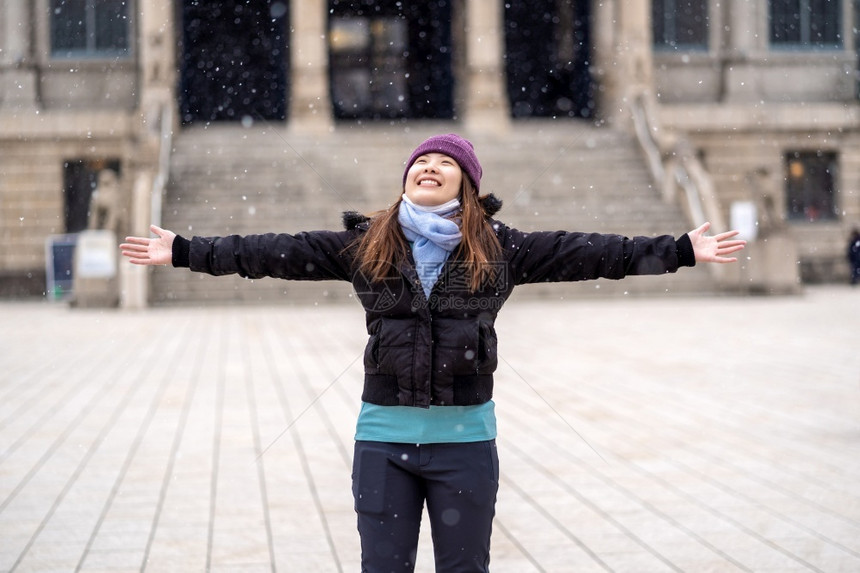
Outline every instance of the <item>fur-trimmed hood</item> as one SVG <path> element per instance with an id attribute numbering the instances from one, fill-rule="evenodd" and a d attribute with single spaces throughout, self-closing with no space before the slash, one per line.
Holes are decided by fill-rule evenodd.
<path id="1" fill-rule="evenodd" d="M 488 194 L 478 198 L 482 207 L 486 218 L 490 218 L 500 211 L 503 201 L 492 194 Z M 353 230 L 370 221 L 370 217 L 355 211 L 345 211 L 342 216 L 343 224 L 346 230 Z"/>

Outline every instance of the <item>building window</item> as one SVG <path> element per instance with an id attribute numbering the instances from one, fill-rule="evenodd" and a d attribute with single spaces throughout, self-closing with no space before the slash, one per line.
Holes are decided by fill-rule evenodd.
<path id="1" fill-rule="evenodd" d="M 396 16 L 375 18 L 341 17 L 333 18 L 330 23 L 330 40 L 332 63 L 337 73 L 333 74 L 332 91 L 338 117 L 399 117 L 408 116 L 409 103 L 406 68 L 403 54 L 408 51 L 407 30 L 407 20 Z"/>
<path id="2" fill-rule="evenodd" d="M 836 154 L 831 152 L 807 152 L 795 151 L 786 154 L 785 169 L 787 219 L 794 221 L 816 222 L 837 220 L 838 216 L 835 196 L 838 164 Z"/>
<path id="3" fill-rule="evenodd" d="M 652 19 L 654 47 L 658 50 L 708 50 L 708 0 L 652 0 Z"/>
<path id="4" fill-rule="evenodd" d="M 505 21 L 505 59 L 508 97 L 511 105 L 511 116 L 515 118 L 544 117 L 592 117 L 595 108 L 591 72 L 591 2 L 584 0 L 533 0 L 529 2 L 506 2 L 504 11 Z"/>
<path id="5" fill-rule="evenodd" d="M 283 120 L 286 116 L 289 70 L 288 42 L 289 32 L 289 0 L 221 0 L 215 1 L 183 0 L 181 8 L 181 52 L 179 56 L 180 83 L 179 88 L 179 108 L 183 124 L 216 121 Z"/>
<path id="6" fill-rule="evenodd" d="M 807 49 L 820 48 L 840 48 L 843 42 L 841 30 L 842 24 L 842 3 L 838 0 L 770 0 L 769 8 L 770 42 L 772 46 Z"/>
<path id="7" fill-rule="evenodd" d="M 56 58 L 79 58 L 128 57 L 130 49 L 129 0 L 51 0 L 51 55 Z"/>
<path id="8" fill-rule="evenodd" d="M 329 36 L 331 91 L 335 117 L 339 119 L 381 119 L 404 118 L 450 119 L 453 115 L 453 78 L 451 64 L 451 3 L 446 0 L 434 0 L 424 3 L 409 3 L 391 0 L 376 2 L 365 0 L 330 0 Z"/>

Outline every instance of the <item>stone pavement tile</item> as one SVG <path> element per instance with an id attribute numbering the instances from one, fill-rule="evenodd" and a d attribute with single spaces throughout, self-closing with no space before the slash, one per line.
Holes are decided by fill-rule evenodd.
<path id="1" fill-rule="evenodd" d="M 635 571 L 638 573 L 665 573 L 678 570 L 673 565 L 648 552 L 639 551 L 630 553 L 610 553 L 602 554 L 601 557 L 605 562 L 611 571 Z"/>
<path id="2" fill-rule="evenodd" d="M 715 545 L 730 548 L 729 552 L 733 558 L 755 571 L 764 570 L 777 570 L 781 568 L 785 570 L 797 570 L 802 567 L 808 570 L 815 570 L 814 565 L 788 549 L 775 544 L 769 540 L 756 539 L 740 532 L 732 532 L 711 537 Z"/>
<path id="3" fill-rule="evenodd" d="M 677 569 L 683 572 L 708 573 L 733 573 L 748 572 L 750 569 L 743 568 L 732 562 L 715 558 L 705 558 L 693 555 L 689 560 L 680 559 L 674 562 Z"/>
<path id="4" fill-rule="evenodd" d="M 571 543 L 569 539 L 559 540 L 550 535 L 539 539 L 523 534 L 515 534 L 515 530 L 504 529 L 504 535 L 500 536 L 497 526 L 493 546 L 491 560 L 491 571 L 516 571 L 515 564 L 523 562 L 523 571 L 550 571 L 569 572 L 606 570 L 606 565 L 598 556 L 576 544 Z M 514 546 L 507 549 L 499 550 L 497 541 L 502 537 L 513 537 L 517 535 Z M 432 567 L 425 567 L 425 571 L 433 571 Z"/>
<path id="5" fill-rule="evenodd" d="M 115 553 L 138 556 L 133 562 L 138 564 L 142 562 L 149 530 L 139 526 L 136 530 L 130 529 L 126 531 L 116 531 L 108 527 L 103 527 L 96 538 L 91 539 L 86 554 L 86 560 L 90 560 L 92 555 L 100 554 L 111 555 Z"/>
<path id="6" fill-rule="evenodd" d="M 652 514 L 643 514 L 625 517 L 619 520 L 629 535 L 634 535 L 639 544 L 651 551 L 667 562 L 675 564 L 689 560 L 694 556 L 698 559 L 720 559 L 726 562 L 730 561 L 727 556 L 708 543 L 707 539 L 689 528 L 681 526 L 679 522 L 668 520 L 661 521 Z"/>
<path id="7" fill-rule="evenodd" d="M 134 571 L 139 572 L 143 561 L 143 555 L 141 551 L 129 550 L 121 548 L 110 550 L 92 550 L 87 553 L 81 565 L 83 570 L 94 572 L 98 571 L 101 572 L 124 573 Z"/>
<path id="8" fill-rule="evenodd" d="M 147 569 L 154 571 L 170 570 L 177 571 L 205 571 L 208 560 L 208 526 L 175 526 L 163 525 L 158 528 L 144 556 Z"/>
<path id="9" fill-rule="evenodd" d="M 580 539 L 580 531 L 561 528 L 541 508 L 537 507 L 519 491 L 515 490 L 500 497 L 497 507 L 497 514 L 494 530 L 498 533 L 494 536 L 493 547 L 505 544 L 506 550 L 501 553 L 519 552 L 543 565 L 548 559 L 586 566 L 599 562 L 594 553 Z M 591 526 L 586 522 L 582 522 L 583 530 Z M 494 555 L 493 562 L 499 562 L 500 558 Z"/>
<path id="10" fill-rule="evenodd" d="M 534 563 L 527 558 L 523 556 L 517 551 L 508 551 L 503 548 L 498 548 L 494 545 L 491 549 L 491 559 L 490 566 L 492 573 L 536 573 L 540 571 Z M 594 564 L 589 567 L 582 564 L 577 564 L 577 571 L 581 571 L 584 573 L 604 573 L 605 569 Z"/>
<path id="11" fill-rule="evenodd" d="M 344 556 L 343 561 L 338 561 L 330 552 L 317 550 L 315 544 L 307 547 L 289 547 L 277 544 L 274 551 L 274 560 L 279 571 L 306 571 L 310 573 L 324 573 L 338 570 L 336 562 L 342 566 L 343 571 L 359 571 L 358 556 Z"/>
<path id="12" fill-rule="evenodd" d="M 17 571 L 40 571 L 44 569 L 49 570 L 64 570 L 69 571 L 74 570 L 80 558 L 82 551 L 80 543 L 56 541 L 49 544 L 44 544 L 21 555 L 15 569 Z"/>
<path id="13" fill-rule="evenodd" d="M 22 557 L 22 553 L 25 551 L 32 536 L 32 533 L 37 525 L 30 525 L 25 523 L 18 527 L 13 527 L 7 524 L 0 524 L 0 531 L 3 535 L 3 542 L 0 546 L 0 563 L 4 569 L 0 570 L 7 571 Z"/>
<path id="14" fill-rule="evenodd" d="M 245 563 L 213 565 L 211 570 L 221 573 L 271 573 L 272 569 L 270 564 L 268 561 L 264 563 Z"/>
<path id="15" fill-rule="evenodd" d="M 241 523 L 223 528 L 219 528 L 216 522 L 212 539 L 211 568 L 217 570 L 239 566 L 244 564 L 269 565 L 271 561 L 269 550 L 268 536 L 265 529 L 256 527 L 241 527 Z"/>
<path id="16" fill-rule="evenodd" d="M 860 552 L 846 546 L 837 546 L 826 540 L 816 537 L 798 535 L 791 537 L 775 537 L 771 539 L 774 544 L 790 552 L 805 562 L 810 563 L 824 571 L 860 571 Z"/>

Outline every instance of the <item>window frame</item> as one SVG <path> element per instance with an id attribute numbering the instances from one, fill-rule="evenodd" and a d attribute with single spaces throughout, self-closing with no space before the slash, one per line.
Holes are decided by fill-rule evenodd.
<path id="1" fill-rule="evenodd" d="M 328 80 L 334 119 L 348 121 L 448 120 L 456 117 L 455 100 L 456 70 L 453 56 L 453 19 L 456 12 L 450 0 L 440 0 L 421 4 L 395 1 L 375 2 L 368 0 L 341 1 L 329 0 L 328 20 L 326 24 L 329 40 L 326 48 L 329 59 Z M 358 46 L 354 49 L 347 45 L 340 51 L 332 43 L 332 22 L 366 18 L 370 44 L 365 47 Z M 374 87 L 361 108 L 350 107 L 346 99 L 338 100 L 335 86 L 349 86 L 349 79 L 339 82 L 351 73 L 361 75 L 363 70 L 368 71 L 373 82 L 382 82 L 383 88 Z M 405 21 L 406 50 L 394 51 L 385 46 L 385 22 Z M 450 14 L 449 18 L 436 17 L 441 14 Z M 386 106 L 386 100 L 395 104 Z"/>
<path id="2" fill-rule="evenodd" d="M 832 223 L 840 221 L 839 198 L 839 183 L 840 155 L 837 150 L 825 149 L 796 149 L 784 151 L 783 158 L 785 219 L 788 223 L 815 225 Z M 813 171 L 813 176 L 826 179 L 830 187 L 815 194 L 816 181 L 807 174 Z M 810 216 L 810 208 L 815 208 L 825 206 L 825 208 Z M 797 164 L 802 171 L 792 172 Z M 814 171 L 823 168 L 819 174 Z"/>
<path id="3" fill-rule="evenodd" d="M 841 0 L 792 0 L 798 2 L 800 23 L 799 28 L 801 37 L 799 41 L 775 41 L 773 24 L 774 16 L 774 0 L 768 0 L 766 8 L 767 12 L 765 20 L 766 32 L 765 36 L 769 49 L 773 51 L 792 52 L 832 52 L 846 49 L 846 37 L 845 30 L 846 22 L 845 3 Z M 836 38 L 833 43 L 815 43 L 810 40 L 812 23 L 808 16 L 812 12 L 808 9 L 813 2 L 835 2 L 834 14 L 839 19 L 835 26 Z"/>
<path id="4" fill-rule="evenodd" d="M 655 32 L 657 24 L 656 18 L 657 6 L 656 0 L 652 0 L 651 9 L 651 18 L 652 50 L 657 53 L 665 54 L 689 52 L 694 53 L 708 53 L 713 43 L 712 32 L 713 16 L 709 0 L 698 0 L 700 5 L 704 10 L 704 19 L 701 43 L 677 43 L 677 29 L 673 35 L 675 39 L 674 42 L 665 40 L 666 33 L 663 38 L 658 40 Z M 662 0 L 663 16 L 662 21 L 677 24 L 677 17 L 676 0 Z"/>
<path id="5" fill-rule="evenodd" d="M 125 37 L 126 45 L 125 49 L 98 49 L 95 44 L 95 35 L 89 33 L 89 29 L 96 26 L 98 9 L 102 7 L 99 0 L 83 0 L 86 20 L 85 34 L 87 38 L 87 47 L 74 49 L 55 49 L 54 22 L 54 0 L 42 0 L 45 17 L 43 32 L 43 43 L 47 60 L 54 61 L 129 61 L 135 57 L 136 28 L 134 19 L 135 13 L 135 0 L 124 0 L 126 24 Z"/>
<path id="6" fill-rule="evenodd" d="M 330 87 L 335 114 L 338 119 L 352 120 L 371 119 L 397 119 L 410 117 L 412 103 L 406 79 L 409 75 L 408 64 L 404 58 L 401 62 L 397 55 L 409 49 L 408 21 L 403 15 L 382 13 L 366 15 L 331 15 L 328 22 L 330 73 Z M 367 83 L 366 91 L 357 92 L 352 101 L 365 104 L 357 108 L 341 107 L 337 96 L 340 89 L 348 91 L 349 77 L 357 78 L 366 76 L 363 81 L 354 81 L 359 85 Z M 363 31 L 361 42 L 357 44 L 350 43 L 349 30 L 350 25 Z M 341 35 L 341 29 L 347 45 L 341 45 L 336 41 Z M 389 35 L 398 39 L 398 43 L 385 41 Z"/>

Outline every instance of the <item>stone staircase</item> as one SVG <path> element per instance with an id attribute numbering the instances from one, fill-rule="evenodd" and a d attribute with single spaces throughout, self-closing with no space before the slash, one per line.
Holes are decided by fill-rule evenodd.
<path id="1" fill-rule="evenodd" d="M 416 145 L 430 135 L 456 130 L 451 124 L 339 125 L 333 133 L 320 136 L 295 135 L 283 126 L 257 123 L 253 125 L 221 124 L 183 129 L 175 139 L 170 176 L 162 214 L 162 225 L 184 236 L 242 234 L 340 228 L 342 210 L 369 212 L 385 207 L 398 196 L 405 160 Z M 471 136 L 484 170 L 482 192 L 493 192 L 506 203 L 498 218 L 522 230 L 559 229 L 621 233 L 627 235 L 681 234 L 692 228 L 677 205 L 664 203 L 653 185 L 633 136 L 583 122 L 516 122 L 508 135 L 501 137 Z M 153 270 L 153 304 L 258 303 L 288 302 L 319 303 L 352 299 L 349 284 L 242 279 L 238 277 L 214 277 L 161 268 Z M 599 281 L 561 285 L 531 285 L 517 290 L 515 296 L 570 298 L 600 294 L 695 294 L 714 291 L 707 270 L 698 266 L 667 277 L 633 277 L 623 281 Z"/>

